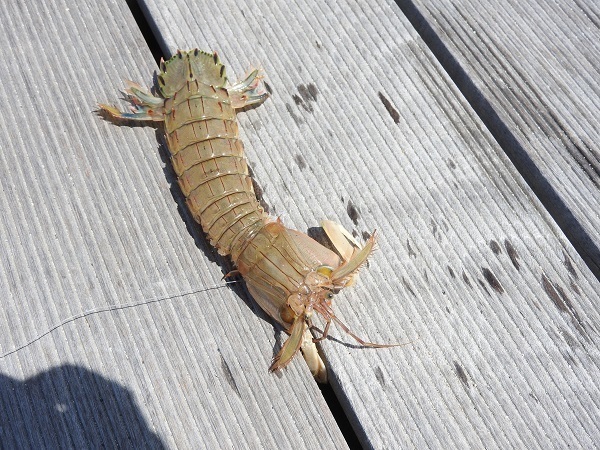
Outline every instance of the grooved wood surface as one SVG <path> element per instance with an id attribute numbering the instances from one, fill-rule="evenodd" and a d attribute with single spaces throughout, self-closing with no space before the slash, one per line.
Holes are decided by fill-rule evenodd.
<path id="1" fill-rule="evenodd" d="M 125 2 L 68 1 L 28 2 L 3 1 L 0 58 L 4 62 L 0 95 L 5 107 L 0 119 L 0 354 L 12 351 L 72 316 L 94 309 L 120 305 L 117 310 L 97 313 L 64 324 L 22 349 L 0 359 L 0 448 L 344 448 L 346 443 L 313 379 L 301 364 L 295 364 L 279 378 L 266 372 L 275 348 L 274 327 L 255 311 L 241 288 L 198 291 L 225 283 L 220 278 L 228 268 L 204 240 L 199 229 L 187 215 L 167 160 L 153 129 L 115 125 L 95 115 L 96 102 L 115 102 L 125 79 L 150 80 L 156 64 Z M 171 299 L 129 308 L 131 303 L 167 297 Z"/>
<path id="2" fill-rule="evenodd" d="M 395 349 L 355 349 L 352 340 L 337 328 L 323 345 L 333 385 L 365 447 L 384 448 L 506 448 L 593 447 L 600 439 L 597 407 L 600 402 L 598 332 L 600 284 L 394 1 L 290 2 L 176 1 L 144 0 L 146 12 L 166 52 L 196 47 L 219 51 L 231 78 L 242 75 L 250 65 L 261 65 L 274 94 L 265 104 L 238 117 L 248 156 L 271 212 L 301 230 L 316 226 L 323 217 L 336 220 L 361 237 L 377 228 L 380 246 L 355 287 L 345 290 L 334 303 L 340 317 L 355 333 L 378 342 L 414 342 Z M 293 370 L 304 370 L 300 359 L 292 364 Z"/>
<path id="3" fill-rule="evenodd" d="M 600 3 L 592 0 L 557 2 L 521 1 L 487 2 L 482 6 L 481 2 L 468 0 L 448 1 L 399 1 L 404 11 L 446 65 L 491 130 L 594 273 L 600 278 L 600 128 L 597 123 L 600 104 Z"/>

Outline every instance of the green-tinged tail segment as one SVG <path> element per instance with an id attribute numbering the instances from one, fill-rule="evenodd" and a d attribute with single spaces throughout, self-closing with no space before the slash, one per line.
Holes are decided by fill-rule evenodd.
<path id="1" fill-rule="evenodd" d="M 164 98 L 170 98 L 183 87 L 186 82 L 196 80 L 204 84 L 216 87 L 224 87 L 227 82 L 225 67 L 221 62 L 216 52 L 212 53 L 204 52 L 197 49 L 185 52 L 178 50 L 176 54 L 166 62 L 161 60 L 160 69 L 162 70 L 158 76 L 158 83 L 160 91 Z"/>
<path id="2" fill-rule="evenodd" d="M 167 61 L 161 60 L 160 67 L 160 72 L 157 77 L 159 96 L 154 95 L 142 86 L 127 80 L 127 89 L 123 92 L 126 98 L 130 103 L 130 112 L 122 112 L 113 106 L 105 104 L 99 104 L 101 110 L 118 119 L 142 121 L 163 121 L 165 112 L 165 100 L 172 98 L 188 83 L 193 82 L 201 83 L 214 89 L 227 89 L 231 103 L 235 110 L 262 103 L 268 98 L 268 94 L 264 90 L 261 82 L 263 78 L 259 70 L 251 70 L 245 79 L 228 87 L 225 67 L 221 62 L 216 52 L 208 53 L 197 49 L 189 51 L 179 51 Z"/>

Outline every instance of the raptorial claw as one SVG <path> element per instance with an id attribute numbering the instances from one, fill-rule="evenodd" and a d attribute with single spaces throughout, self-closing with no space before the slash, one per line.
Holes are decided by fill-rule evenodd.
<path id="1" fill-rule="evenodd" d="M 344 286 L 348 286 L 352 284 L 360 268 L 366 263 L 368 258 L 374 249 L 375 247 L 375 230 L 363 248 L 352 256 L 352 258 L 338 268 L 333 271 L 331 277 L 335 284 L 337 280 L 344 280 Z"/>
<path id="2" fill-rule="evenodd" d="M 355 281 L 359 269 L 366 263 L 368 258 L 374 249 L 375 243 L 375 230 L 372 234 L 368 241 L 362 248 L 353 236 L 344 228 L 340 225 L 330 220 L 323 220 L 321 225 L 337 251 L 343 259 L 344 263 L 334 270 L 330 277 L 334 280 L 340 280 L 340 287 L 343 280 L 343 287 L 351 286 Z"/>
<path id="3" fill-rule="evenodd" d="M 312 374 L 316 381 L 323 384 L 327 382 L 327 373 L 325 365 L 318 351 L 311 333 L 307 326 L 304 332 L 301 348 L 304 358 Z"/>
<path id="4" fill-rule="evenodd" d="M 285 342 L 278 354 L 275 357 L 269 370 L 273 372 L 282 369 L 286 367 L 298 351 L 302 345 L 304 332 L 307 328 L 304 315 L 296 317 L 292 325 L 290 336 Z"/>
<path id="5" fill-rule="evenodd" d="M 327 383 L 327 372 L 324 364 L 319 354 L 304 315 L 296 317 L 292 325 L 290 336 L 286 341 L 281 349 L 275 357 L 269 370 L 273 372 L 285 368 L 301 348 L 305 360 L 314 378 L 320 383 Z"/>

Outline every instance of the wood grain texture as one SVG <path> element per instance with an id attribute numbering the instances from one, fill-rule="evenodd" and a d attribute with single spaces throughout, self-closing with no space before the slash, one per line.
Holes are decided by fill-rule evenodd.
<path id="1" fill-rule="evenodd" d="M 26 2 L 4 1 L 0 53 L 4 66 L 0 94 L 6 108 L 0 118 L 0 331 L 0 354 L 9 352 L 70 317 L 87 310 L 119 305 L 115 311 L 101 312 L 65 324 L 28 346 L 0 360 L 0 448 L 345 448 L 345 441 L 310 374 L 297 364 L 278 378 L 267 372 L 274 351 L 275 333 L 271 324 L 253 310 L 242 289 L 201 290 L 224 284 L 220 277 L 228 268 L 204 240 L 202 233 L 185 211 L 172 171 L 153 129 L 115 125 L 95 115 L 96 102 L 117 100 L 124 78 L 149 81 L 157 67 L 124 1 L 68 1 Z M 162 298 L 170 299 L 132 308 L 129 304 Z"/>
<path id="2" fill-rule="evenodd" d="M 240 117 L 240 127 L 254 172 L 272 212 L 300 230 L 316 226 L 323 217 L 337 220 L 361 237 L 377 228 L 380 247 L 356 286 L 335 301 L 341 318 L 358 334 L 380 342 L 416 341 L 397 349 L 354 349 L 350 339 L 337 329 L 323 345 L 333 384 L 365 446 L 377 448 L 432 447 L 512 448 L 591 447 L 600 437 L 596 413 L 600 404 L 598 334 L 599 283 L 395 3 L 327 2 L 290 2 L 284 6 L 262 1 L 232 2 L 145 0 L 145 8 L 166 51 L 197 47 L 219 51 L 231 74 L 242 75 L 251 64 L 263 66 L 274 94 L 264 105 Z"/>
<path id="3" fill-rule="evenodd" d="M 464 0 L 450 2 L 414 0 L 398 2 L 461 90 L 593 272 L 600 279 L 600 137 L 597 117 L 600 105 L 599 71 L 600 31 L 600 10 L 598 2 L 587 0 L 563 2 L 513 1 L 488 3 L 482 8 L 480 2 Z"/>

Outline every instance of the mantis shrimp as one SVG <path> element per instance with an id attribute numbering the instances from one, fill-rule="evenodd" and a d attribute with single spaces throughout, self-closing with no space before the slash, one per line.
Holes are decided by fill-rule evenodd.
<path id="1" fill-rule="evenodd" d="M 208 53 L 197 50 L 178 52 L 168 61 L 161 60 L 157 96 L 135 83 L 129 82 L 125 92 L 130 103 L 131 112 L 122 112 L 112 106 L 100 104 L 100 109 L 117 119 L 163 122 L 172 164 L 193 219 L 200 223 L 210 242 L 221 255 L 230 255 L 257 304 L 285 329 L 289 337 L 273 360 L 270 371 L 285 368 L 301 349 L 312 373 L 318 381 L 326 382 L 326 369 L 314 343 L 327 338 L 332 321 L 364 346 L 373 347 L 388 347 L 393 346 L 366 342 L 354 335 L 336 316 L 332 308 L 333 295 L 352 284 L 360 268 L 365 264 L 375 245 L 374 232 L 362 248 L 345 229 L 331 221 L 323 221 L 322 226 L 338 253 L 325 247 L 305 234 L 285 227 L 280 220 L 270 217 L 258 203 L 250 177 L 242 143 L 238 138 L 236 110 L 264 102 L 269 96 L 261 87 L 261 77 L 258 70 L 253 70 L 244 80 L 232 85 L 228 84 L 224 66 L 216 53 Z M 314 339 L 311 333 L 313 313 L 319 313 L 326 323 L 320 337 Z"/>

